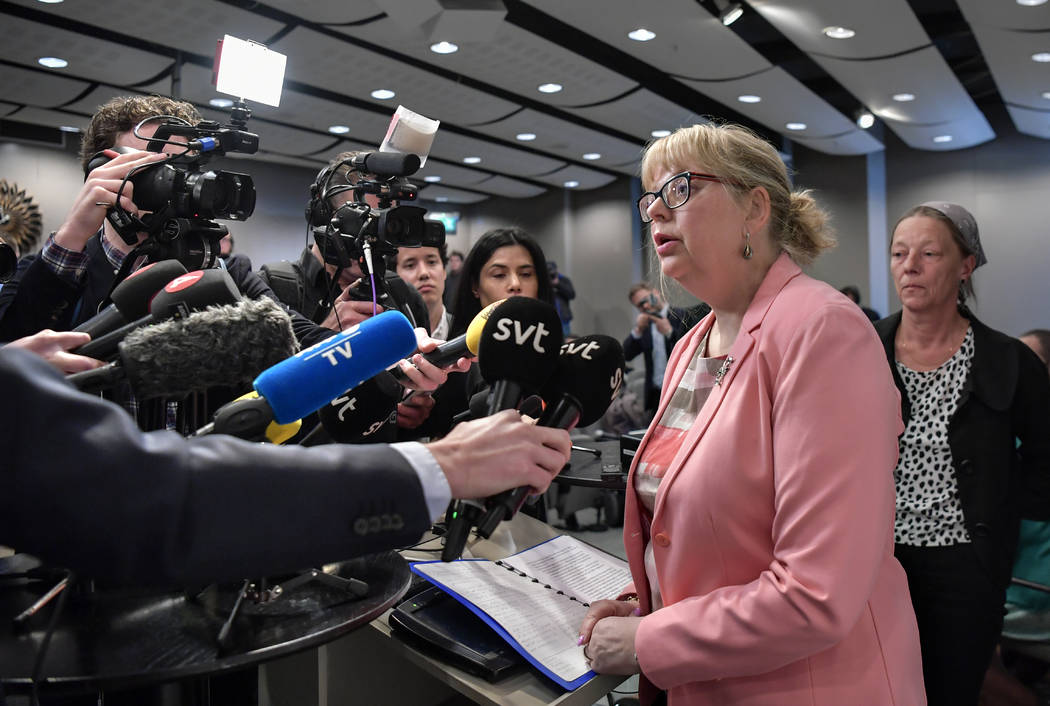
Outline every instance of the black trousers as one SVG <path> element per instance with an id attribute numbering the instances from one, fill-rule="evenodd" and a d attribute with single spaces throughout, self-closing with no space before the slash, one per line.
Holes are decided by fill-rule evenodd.
<path id="1" fill-rule="evenodd" d="M 977 706 L 982 683 L 1001 632 L 1004 612 L 1005 586 L 997 586 L 980 563 L 970 543 L 942 547 L 916 547 L 897 544 L 895 555 L 905 569 L 919 630 L 925 686 L 929 706 Z"/>

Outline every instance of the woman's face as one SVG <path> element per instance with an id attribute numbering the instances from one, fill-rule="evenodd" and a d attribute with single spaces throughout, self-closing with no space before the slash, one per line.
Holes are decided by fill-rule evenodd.
<path id="1" fill-rule="evenodd" d="M 664 274 L 675 279 L 696 296 L 706 301 L 718 300 L 733 289 L 736 278 L 735 271 L 745 261 L 741 255 L 744 245 L 745 213 L 720 182 L 690 179 L 688 200 L 676 209 L 669 209 L 659 197 L 647 209 L 651 217 L 650 234 Z M 659 171 L 650 190 L 657 191 L 673 176 L 686 170 L 677 168 Z M 712 173 L 700 165 L 693 165 L 689 170 L 703 173 Z"/>
<path id="2" fill-rule="evenodd" d="M 934 218 L 919 215 L 903 219 L 895 229 L 891 243 L 890 258 L 890 269 L 898 296 L 904 308 L 914 311 L 921 311 L 942 308 L 956 302 L 960 281 L 972 275 L 975 259 L 972 255 L 964 258 L 947 225 Z"/>
<path id="3" fill-rule="evenodd" d="M 523 296 L 533 298 L 538 297 L 538 283 L 534 263 L 528 250 L 522 245 L 517 244 L 498 247 L 482 267 L 477 284 L 474 287 L 474 294 L 479 298 L 482 309 L 492 303 L 511 296 Z"/>

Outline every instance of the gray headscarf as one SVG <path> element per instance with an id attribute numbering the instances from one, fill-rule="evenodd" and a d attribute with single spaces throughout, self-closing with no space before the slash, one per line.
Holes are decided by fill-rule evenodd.
<path id="1" fill-rule="evenodd" d="M 952 222 L 961 235 L 964 242 L 971 253 L 975 255 L 976 259 L 975 269 L 986 263 L 987 259 L 982 248 L 977 224 L 972 214 L 965 208 L 957 204 L 941 201 L 932 201 L 921 204 L 922 207 L 930 208 L 939 212 Z"/>

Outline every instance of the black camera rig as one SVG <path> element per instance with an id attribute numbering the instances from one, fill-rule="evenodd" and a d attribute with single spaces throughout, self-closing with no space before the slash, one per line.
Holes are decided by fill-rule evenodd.
<path id="1" fill-rule="evenodd" d="M 228 233 L 227 228 L 211 219 L 245 220 L 254 210 L 257 195 L 250 175 L 235 172 L 206 170 L 204 165 L 215 155 L 224 155 L 228 152 L 256 153 L 259 143 L 258 136 L 245 130 L 250 111 L 242 100 L 232 110 L 230 124 L 221 125 L 213 121 L 201 121 L 194 126 L 175 116 L 154 116 L 139 123 L 134 130 L 136 136 L 147 141 L 149 151 L 159 152 L 168 144 L 182 147 L 184 151 L 172 155 L 169 159 L 134 168 L 126 176 L 119 189 L 117 202 L 107 213 L 107 219 L 128 245 L 136 245 L 137 254 L 148 255 L 151 260 L 177 259 L 191 270 L 213 267 L 219 254 L 219 240 Z M 133 186 L 134 202 L 139 209 L 149 212 L 139 217 L 121 207 L 119 196 L 129 181 Z M 142 137 L 138 132 L 144 123 L 162 121 L 151 138 Z M 89 163 L 87 172 L 111 159 L 106 153 L 97 153 Z M 147 239 L 139 243 L 138 233 L 148 233 Z M 130 148 L 116 147 L 117 152 L 134 151 Z M 172 137 L 181 137 L 186 141 L 175 141 Z"/>

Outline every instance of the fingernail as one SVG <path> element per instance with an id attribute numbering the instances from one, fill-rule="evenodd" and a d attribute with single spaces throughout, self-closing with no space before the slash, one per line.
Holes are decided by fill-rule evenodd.
<path id="1" fill-rule="evenodd" d="M 578 638 L 577 644 L 578 646 L 583 644 L 584 642 L 584 637 L 581 633 Z"/>
<path id="2" fill-rule="evenodd" d="M 636 616 L 640 616 L 641 614 L 640 606 L 636 608 L 635 608 L 632 614 L 632 615 Z"/>

